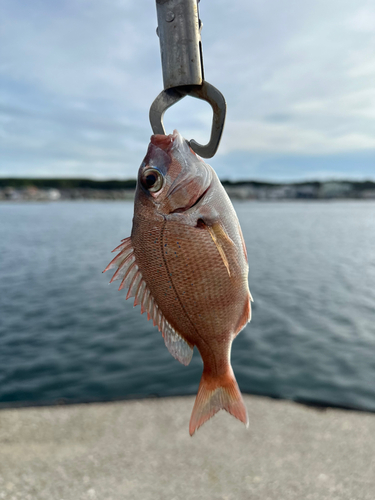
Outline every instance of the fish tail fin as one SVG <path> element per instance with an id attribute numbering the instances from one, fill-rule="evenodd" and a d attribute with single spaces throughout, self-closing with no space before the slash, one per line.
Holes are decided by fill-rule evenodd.
<path id="1" fill-rule="evenodd" d="M 191 437 L 197 429 L 221 409 L 226 410 L 236 418 L 242 422 L 248 427 L 248 418 L 246 408 L 240 391 L 232 369 L 228 364 L 228 369 L 223 375 L 217 376 L 212 375 L 204 370 L 202 376 L 199 387 L 198 392 L 191 416 L 189 427 Z"/>

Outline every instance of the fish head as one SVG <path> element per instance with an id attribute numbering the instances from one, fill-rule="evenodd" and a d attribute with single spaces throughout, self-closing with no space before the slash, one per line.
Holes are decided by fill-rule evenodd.
<path id="1" fill-rule="evenodd" d="M 136 200 L 144 207 L 151 208 L 163 216 L 185 212 L 197 204 L 204 196 L 211 184 L 213 172 L 210 166 L 194 153 L 184 138 L 175 130 L 171 135 L 153 135 L 146 155 L 139 169 L 136 196 Z"/>

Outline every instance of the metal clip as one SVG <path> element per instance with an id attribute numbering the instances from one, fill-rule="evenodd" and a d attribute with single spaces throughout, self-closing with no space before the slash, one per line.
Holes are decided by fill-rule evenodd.
<path id="1" fill-rule="evenodd" d="M 152 129 L 155 134 L 165 134 L 163 122 L 163 115 L 168 108 L 187 95 L 207 101 L 213 109 L 213 120 L 209 144 L 202 145 L 193 140 L 189 142 L 190 146 L 196 153 L 205 158 L 211 158 L 217 151 L 223 131 L 226 112 L 226 103 L 222 94 L 213 86 L 204 80 L 201 37 L 200 36 L 201 24 L 198 11 L 198 0 L 156 0 L 158 20 L 158 27 L 157 31 L 160 41 L 160 45 L 163 73 L 164 90 L 157 96 L 150 109 L 150 121 Z"/>

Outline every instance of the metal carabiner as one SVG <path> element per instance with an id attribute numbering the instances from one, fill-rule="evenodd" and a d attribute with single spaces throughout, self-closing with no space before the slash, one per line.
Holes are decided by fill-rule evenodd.
<path id="1" fill-rule="evenodd" d="M 224 126 L 226 113 L 226 100 L 219 90 L 204 80 L 201 37 L 200 33 L 202 25 L 199 18 L 198 7 L 199 0 L 156 0 L 158 20 L 158 27 L 157 31 L 160 41 L 160 45 L 163 73 L 164 90 L 160 93 L 152 104 L 150 110 L 150 121 L 152 129 L 155 134 L 165 134 L 163 122 L 163 115 L 167 109 L 187 95 L 207 101 L 211 105 L 213 112 L 213 119 L 210 140 L 206 145 L 201 145 L 193 139 L 189 141 L 190 146 L 196 153 L 205 158 L 211 158 L 217 151 L 221 138 Z"/>

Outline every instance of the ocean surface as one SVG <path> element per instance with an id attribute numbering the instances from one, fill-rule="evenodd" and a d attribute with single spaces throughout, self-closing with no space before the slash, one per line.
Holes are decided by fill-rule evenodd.
<path id="1" fill-rule="evenodd" d="M 112 273 L 100 273 L 112 258 L 111 250 L 130 234 L 133 206 L 131 202 L 57 202 L 53 203 L 0 203 L 0 405 L 98 401 L 153 396 L 196 394 L 202 369 L 200 355 L 196 350 L 191 364 L 186 368 L 170 355 L 159 332 L 131 301 L 125 301 L 125 291 L 117 292 L 118 282 L 107 286 Z M 247 246 L 250 266 L 250 288 L 254 298 L 253 319 L 233 343 L 232 364 L 242 392 L 290 399 L 317 404 L 350 407 L 375 411 L 375 202 L 235 202 Z"/>

